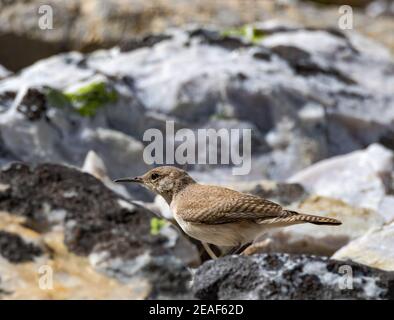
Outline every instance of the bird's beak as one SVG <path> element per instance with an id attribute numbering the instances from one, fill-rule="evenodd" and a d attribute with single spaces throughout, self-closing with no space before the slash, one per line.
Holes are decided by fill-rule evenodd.
<path id="1" fill-rule="evenodd" d="M 142 178 L 137 176 L 138 177 L 130 178 L 120 178 L 113 181 L 117 183 L 123 182 L 143 183 L 141 182 L 143 182 Z"/>

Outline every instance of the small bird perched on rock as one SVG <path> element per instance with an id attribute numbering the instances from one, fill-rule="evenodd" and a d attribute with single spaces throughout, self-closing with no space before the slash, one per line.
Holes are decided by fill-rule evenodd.
<path id="1" fill-rule="evenodd" d="M 261 234 L 268 229 L 302 223 L 310 223 L 320 225 L 341 225 L 340 221 L 332 218 L 303 214 L 284 209 L 280 205 L 265 199 L 252 195 L 217 186 L 199 184 L 184 170 L 170 166 L 161 166 L 153 169 L 139 177 L 118 179 L 114 182 L 132 182 L 139 183 L 163 197 L 169 205 L 174 215 L 175 219 L 186 234 L 201 241 L 219 246 L 242 246 L 252 242 Z"/>

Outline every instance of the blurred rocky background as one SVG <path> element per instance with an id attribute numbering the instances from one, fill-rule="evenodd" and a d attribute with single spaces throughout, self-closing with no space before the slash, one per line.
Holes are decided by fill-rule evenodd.
<path id="1" fill-rule="evenodd" d="M 338 29 L 340 1 L 242 0 L 218 1 L 138 1 L 134 0 L 86 1 L 0 1 L 0 241 L 0 299 L 7 299 L 312 299 L 394 299 L 394 6 L 392 1 L 352 1 L 354 28 L 349 30 Z M 245 255 L 210 260 L 200 244 L 184 235 L 174 224 L 168 207 L 162 199 L 137 186 L 119 186 L 111 182 L 115 177 L 139 175 L 151 167 L 143 161 L 143 133 L 154 127 L 165 133 L 167 120 L 174 121 L 176 129 L 185 128 L 247 128 L 252 129 L 252 170 L 248 176 L 233 176 L 228 165 L 190 165 L 186 167 L 200 182 L 219 184 L 267 198 L 299 211 L 338 218 L 344 223 L 338 227 L 297 225 L 268 233 L 245 251 Z M 53 30 L 41 30 L 38 26 L 40 4 L 53 7 Z M 343 287 L 344 267 L 352 270 L 352 287 Z M 42 280 L 51 270 L 52 286 L 42 287 Z"/>
<path id="2" fill-rule="evenodd" d="M 339 5 L 347 4 L 354 8 L 354 26 L 357 31 L 383 44 L 393 52 L 394 6 L 392 0 L 352 0 L 348 1 L 322 0 L 311 1 L 293 0 L 151 0 L 81 0 L 0 0 L 0 40 L 2 44 L 0 60 L 4 66 L 11 70 L 15 71 L 27 66 L 39 59 L 63 52 L 74 50 L 82 52 L 90 52 L 98 49 L 133 43 L 136 36 L 144 36 L 154 33 L 160 33 L 170 28 L 192 23 L 221 27 L 231 27 L 259 21 L 274 20 L 286 25 L 304 25 L 318 27 L 337 27 Z M 53 30 L 42 31 L 37 27 L 38 9 L 40 5 L 50 5 L 56 17 Z"/>

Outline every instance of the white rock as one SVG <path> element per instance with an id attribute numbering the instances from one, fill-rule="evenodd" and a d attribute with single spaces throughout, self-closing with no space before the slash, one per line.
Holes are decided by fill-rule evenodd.
<path id="1" fill-rule="evenodd" d="M 0 132 L 7 150 L 9 150 L 14 154 L 18 155 L 21 160 L 28 162 L 49 161 L 62 162 L 64 159 L 64 155 L 59 150 L 62 143 L 62 138 L 58 131 L 49 123 L 42 119 L 38 121 L 26 121 L 22 115 L 13 109 L 9 109 L 6 113 L 1 115 L 0 120 Z"/>
<path id="2" fill-rule="evenodd" d="M 89 151 L 85 159 L 82 169 L 82 171 L 89 173 L 96 177 L 96 178 L 101 180 L 107 178 L 108 178 L 107 171 L 107 170 L 103 161 L 92 149 L 91 151 Z"/>
<path id="3" fill-rule="evenodd" d="M 373 144 L 364 150 L 357 151 L 341 156 L 334 157 L 326 160 L 321 161 L 305 169 L 288 179 L 288 182 L 299 183 L 305 187 L 309 192 L 324 196 L 340 199 L 354 206 L 369 208 L 378 211 L 388 222 L 393 216 L 392 208 L 388 208 L 387 203 L 391 201 L 391 197 L 387 198 L 386 191 L 385 180 L 390 179 L 394 164 L 394 159 L 393 152 L 378 144 Z"/>
<path id="4" fill-rule="evenodd" d="M 332 257 L 332 258 L 340 260 L 345 260 L 349 259 L 356 262 L 377 268 L 390 271 L 394 271 L 394 223 L 374 230 L 351 242 L 336 252 Z"/>
<path id="5" fill-rule="evenodd" d="M 12 74 L 11 72 L 1 65 L 0 66 L 0 80 Z"/>
<path id="6" fill-rule="evenodd" d="M 104 183 L 107 187 L 121 195 L 127 198 L 130 198 L 130 194 L 128 193 L 126 188 L 122 185 L 114 183 L 108 176 L 107 170 L 103 160 L 92 150 L 88 152 L 83 165 L 82 170 L 83 171 L 91 174 Z"/>
<path id="7" fill-rule="evenodd" d="M 118 131 L 100 127 L 98 128 L 86 128 L 81 131 L 81 139 L 91 147 L 103 160 L 108 166 L 108 171 L 110 175 L 116 178 L 124 176 L 125 172 L 129 175 L 135 175 L 135 174 L 147 171 L 148 167 L 143 161 L 143 150 L 144 146 L 141 142 L 130 136 Z"/>
<path id="8" fill-rule="evenodd" d="M 381 227 L 384 223 L 383 218 L 374 211 L 360 208 L 354 208 L 339 200 L 318 196 L 313 196 L 290 208 L 302 213 L 333 217 L 341 221 L 343 225 L 337 226 L 314 225 L 309 223 L 290 226 L 284 228 L 274 229 L 263 236 L 261 240 L 269 240 L 263 248 L 259 248 L 259 252 L 278 252 L 323 255 L 329 256 L 351 241 L 363 235 L 371 230 Z"/>
<path id="9" fill-rule="evenodd" d="M 14 77 L 8 78 L 0 83 L 0 92 L 5 91 L 18 91 L 20 87 L 25 86 L 29 87 L 42 86 L 48 86 L 59 89 L 62 89 L 67 86 L 90 77 L 94 74 L 94 70 L 87 68 L 82 68 L 77 65 L 83 58 L 83 54 L 75 52 L 70 52 L 72 53 L 61 54 L 39 61 L 27 68 L 23 69 L 19 75 Z"/>

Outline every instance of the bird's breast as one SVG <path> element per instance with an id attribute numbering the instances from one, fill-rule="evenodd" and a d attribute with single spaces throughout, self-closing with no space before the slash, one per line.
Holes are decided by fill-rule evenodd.
<path id="1" fill-rule="evenodd" d="M 238 246 L 253 241 L 258 234 L 262 232 L 262 226 L 255 223 L 246 221 L 242 222 L 219 224 L 209 224 L 189 222 L 181 218 L 180 215 L 174 212 L 174 218 L 185 233 L 192 237 L 201 241 L 220 246 Z"/>

